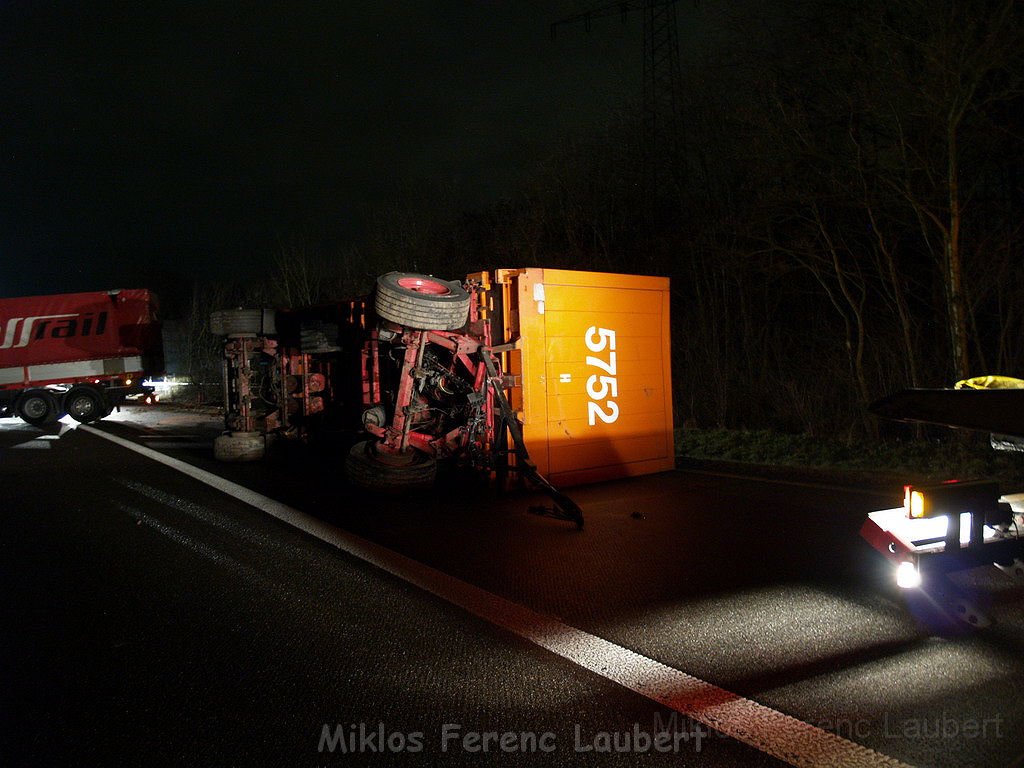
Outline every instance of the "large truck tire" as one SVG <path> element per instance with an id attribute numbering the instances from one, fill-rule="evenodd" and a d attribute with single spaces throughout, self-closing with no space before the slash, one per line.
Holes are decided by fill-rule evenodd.
<path id="1" fill-rule="evenodd" d="M 90 423 L 102 419 L 112 411 L 112 405 L 108 403 L 103 393 L 92 387 L 86 386 L 75 386 L 63 398 L 63 410 L 74 419 L 81 423 Z"/>
<path id="2" fill-rule="evenodd" d="M 463 327 L 467 321 L 471 298 L 470 294 L 456 281 L 449 282 L 431 276 L 411 273 L 391 272 L 377 278 L 375 308 L 378 315 L 386 320 L 417 330 L 438 330 L 451 331 Z"/>
<path id="3" fill-rule="evenodd" d="M 17 413 L 20 418 L 33 426 L 40 426 L 57 422 L 61 416 L 56 399 L 51 392 L 44 389 L 30 390 L 22 394 L 17 403 Z"/>
<path id="4" fill-rule="evenodd" d="M 214 441 L 214 456 L 217 460 L 227 462 L 240 462 L 257 461 L 263 458 L 266 452 L 266 438 L 263 434 L 256 432 L 230 432 L 218 436 Z"/>
<path id="5" fill-rule="evenodd" d="M 214 311 L 210 317 L 210 331 L 215 335 L 221 336 L 244 335 L 272 335 L 276 333 L 273 311 L 260 309 L 232 309 Z"/>
<path id="6" fill-rule="evenodd" d="M 363 489 L 391 493 L 403 493 L 432 488 L 436 477 L 437 467 L 435 459 L 417 451 L 410 451 L 408 455 L 400 457 L 381 456 L 376 453 L 373 443 L 365 441 L 353 446 L 346 459 L 346 474 L 350 483 Z"/>

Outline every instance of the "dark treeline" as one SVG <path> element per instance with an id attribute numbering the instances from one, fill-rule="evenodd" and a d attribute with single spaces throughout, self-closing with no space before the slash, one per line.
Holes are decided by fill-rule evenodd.
<path id="1" fill-rule="evenodd" d="M 488 266 L 538 266 L 664 274 L 673 279 L 673 361 L 677 418 L 704 426 L 761 427 L 834 436 L 865 436 L 878 428 L 864 406 L 876 397 L 907 386 L 948 386 L 961 377 L 986 373 L 1024 375 L 1024 262 L 1021 239 L 1024 159 L 1022 6 L 1010 0 L 868 0 L 858 3 L 784 2 L 732 21 L 721 37 L 734 42 L 683 70 L 683 105 L 675 140 L 660 149 L 656 174 L 644 160 L 639 104 L 626 104 L 593 133 L 563 139 L 520 191 L 500 203 L 467 214 L 451 195 L 416 189 L 375 215 L 366 240 L 339 253 L 327 253 L 311 238 L 282 243 L 274 279 L 243 289 L 208 289 L 196 296 L 196 335 L 207 308 L 255 301 L 296 305 L 365 292 L 379 273 L 395 268 L 455 276 Z"/>

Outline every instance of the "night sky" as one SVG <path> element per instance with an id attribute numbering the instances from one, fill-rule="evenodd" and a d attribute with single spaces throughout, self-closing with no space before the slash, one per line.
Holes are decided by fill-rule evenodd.
<path id="1" fill-rule="evenodd" d="M 581 25 L 550 37 L 549 23 L 593 4 L 588 2 L 451 2 L 190 4 L 5 2 L 0 9 L 0 296 L 125 287 L 156 287 L 202 278 L 245 277 L 266 268 L 281 241 L 300 234 L 328 244 L 356 239 L 377 206 L 413 190 L 449 189 L 467 209 L 513 193 L 516 184 L 571 130 L 587 130 L 629 99 L 639 99 L 642 19 L 601 19 L 588 34 Z"/>

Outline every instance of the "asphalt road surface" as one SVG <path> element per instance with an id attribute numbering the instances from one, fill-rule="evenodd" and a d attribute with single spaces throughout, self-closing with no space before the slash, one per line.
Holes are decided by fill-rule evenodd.
<path id="1" fill-rule="evenodd" d="M 957 576 L 957 587 L 992 618 L 992 626 L 970 630 L 948 620 L 928 593 L 900 593 L 889 569 L 857 536 L 867 511 L 896 505 L 900 489 L 686 471 L 572 489 L 588 520 L 585 530 L 529 512 L 544 499 L 527 493 L 501 494 L 463 477 L 448 478 L 433 494 L 412 500 L 367 495 L 345 486 L 340 445 L 284 446 L 258 465 L 219 465 L 211 458 L 217 418 L 167 410 L 128 409 L 87 430 L 66 422 L 43 430 L 14 419 L 0 420 L 0 595 L 0 766 L 108 765 L 301 766 L 358 765 L 864 765 L 1011 766 L 1024 764 L 1024 585 L 988 567 Z"/>

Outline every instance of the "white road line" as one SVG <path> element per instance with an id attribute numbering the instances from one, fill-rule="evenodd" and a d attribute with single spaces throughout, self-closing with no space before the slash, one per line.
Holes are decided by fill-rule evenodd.
<path id="1" fill-rule="evenodd" d="M 791 765 L 812 768 L 818 766 L 902 766 L 906 764 L 800 720 L 747 699 L 596 636 L 512 602 L 393 551 L 336 528 L 291 507 L 211 473 L 141 445 L 85 425 L 82 430 L 114 442 L 225 493 L 436 596 L 588 670 L 732 738 Z"/>

